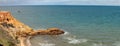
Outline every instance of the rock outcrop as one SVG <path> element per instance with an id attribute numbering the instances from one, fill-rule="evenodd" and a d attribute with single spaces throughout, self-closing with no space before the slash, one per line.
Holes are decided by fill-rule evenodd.
<path id="1" fill-rule="evenodd" d="M 59 35 L 64 33 L 65 32 L 58 28 L 51 28 L 44 30 L 38 30 L 36 31 L 28 26 L 15 19 L 16 18 L 12 17 L 11 13 L 6 11 L 0 11 L 0 41 L 2 38 L 8 40 L 8 42 L 11 42 L 9 43 L 13 45 L 11 46 L 30 46 L 30 44 L 29 40 L 32 36 L 41 35 Z M 4 46 L 7 46 L 2 43 L 0 43 L 1 44 Z M 10 46 L 9 44 L 8 46 Z M 4 36 L 6 37 L 3 37 Z"/>

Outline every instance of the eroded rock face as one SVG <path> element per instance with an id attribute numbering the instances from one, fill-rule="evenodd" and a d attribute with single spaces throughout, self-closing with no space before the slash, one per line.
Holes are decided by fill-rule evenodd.
<path id="1" fill-rule="evenodd" d="M 38 34 L 43 35 L 47 35 L 45 34 L 50 35 L 57 35 L 64 34 L 64 31 L 60 30 L 62 29 L 56 28 L 50 28 L 46 30 L 38 30 L 32 34 L 34 35 Z"/>
<path id="2" fill-rule="evenodd" d="M 64 34 L 64 31 L 58 28 L 51 28 L 47 29 L 49 33 L 49 34 L 54 35 L 54 34 L 57 35 Z"/>
<path id="3" fill-rule="evenodd" d="M 17 45 L 15 46 L 31 46 L 29 45 L 28 45 L 26 40 L 29 38 L 31 37 L 29 36 L 42 35 L 59 35 L 64 33 L 65 32 L 60 29 L 56 28 L 50 28 L 45 30 L 41 30 L 35 31 L 33 29 L 26 25 L 17 20 L 13 17 L 12 16 L 10 12 L 4 11 L 0 11 L 0 30 L 1 28 L 3 32 L 3 29 L 6 33 L 7 31 L 9 35 L 16 41 L 18 42 L 14 43 Z M 23 42 L 24 40 L 24 44 Z"/>

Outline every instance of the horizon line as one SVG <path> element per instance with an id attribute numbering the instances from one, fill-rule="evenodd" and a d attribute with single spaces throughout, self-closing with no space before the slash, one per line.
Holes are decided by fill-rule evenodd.
<path id="1" fill-rule="evenodd" d="M 120 6 L 120 5 L 0 5 L 1 6 Z"/>

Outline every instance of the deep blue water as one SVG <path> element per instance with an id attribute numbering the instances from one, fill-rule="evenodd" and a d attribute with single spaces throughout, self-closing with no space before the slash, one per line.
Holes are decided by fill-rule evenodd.
<path id="1" fill-rule="evenodd" d="M 52 27 L 57 27 L 62 29 L 70 33 L 69 34 L 69 35 L 63 37 L 70 38 L 72 37 L 74 39 L 65 41 L 63 42 L 67 42 L 62 46 L 71 46 L 69 45 L 74 46 L 120 46 L 119 43 L 120 45 L 120 36 L 119 38 L 120 32 L 120 6 L 4 6 L 2 7 L 1 5 L 0 10 L 9 11 L 13 14 L 13 16 L 17 18 L 19 20 L 23 22 L 31 27 L 35 29 L 46 29 Z M 34 42 L 36 45 L 37 43 L 35 43 L 36 41 L 33 40 Z M 60 45 L 55 45 L 57 46 L 58 46 Z M 54 46 L 54 45 L 50 45 L 53 46 Z M 62 42 L 61 44 L 63 44 Z M 39 46 L 37 45 L 35 46 Z M 70 43 L 71 42 L 73 43 Z M 75 43 L 77 44 L 74 44 Z"/>

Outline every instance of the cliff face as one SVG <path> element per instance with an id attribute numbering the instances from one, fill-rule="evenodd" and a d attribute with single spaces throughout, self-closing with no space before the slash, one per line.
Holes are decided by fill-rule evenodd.
<path id="1" fill-rule="evenodd" d="M 13 45 L 14 42 L 15 46 L 30 46 L 30 42 L 28 41 L 26 41 L 32 37 L 30 36 L 41 35 L 59 35 L 64 33 L 65 32 L 57 28 L 50 28 L 45 30 L 41 30 L 35 31 L 33 29 L 26 25 L 17 20 L 13 17 L 12 16 L 10 12 L 4 11 L 0 11 L 0 40 L 3 39 L 9 40 L 7 41 L 9 42 Z M 4 36 L 8 36 L 8 38 L 6 37 L 1 37 Z M 7 46 L 2 43 L 0 43 L 1 44 L 3 44 L 5 46 Z M 10 46 L 9 44 L 8 46 Z"/>
<path id="2" fill-rule="evenodd" d="M 4 46 L 2 45 L 7 46 L 15 46 L 15 44 L 14 43 L 18 42 L 13 39 L 12 38 L 5 30 L 0 29 L 0 46 Z"/>

